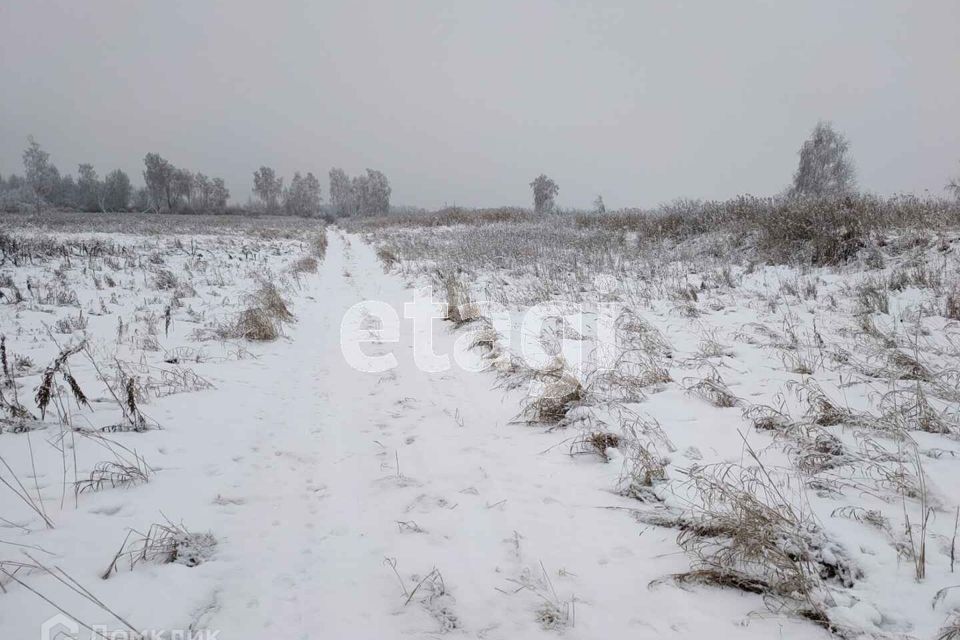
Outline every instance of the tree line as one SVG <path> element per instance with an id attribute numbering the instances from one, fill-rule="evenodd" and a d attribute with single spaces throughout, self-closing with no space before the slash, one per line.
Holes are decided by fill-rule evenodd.
<path id="1" fill-rule="evenodd" d="M 353 178 L 340 168 L 332 168 L 329 173 L 329 204 L 324 204 L 320 181 L 312 172 L 295 172 L 288 185 L 271 167 L 261 166 L 253 175 L 253 199 L 243 206 L 228 206 L 230 194 L 223 179 L 177 167 L 156 153 L 149 153 L 144 157 L 143 186 L 135 188 L 126 173 L 117 168 L 100 178 L 91 164 L 79 164 L 76 180 L 71 174 L 62 175 L 39 144 L 30 136 L 23 157 L 24 175 L 0 176 L 0 211 L 17 211 L 29 208 L 39 213 L 45 206 L 82 211 L 134 211 L 165 213 L 245 213 L 313 217 L 322 215 L 332 217 L 387 214 L 390 210 L 391 186 L 382 172 L 371 169 Z M 790 198 L 820 198 L 850 195 L 857 190 L 855 170 L 849 154 L 849 141 L 828 122 L 819 122 L 800 149 L 798 166 L 790 186 L 779 195 Z M 531 182 L 534 212 L 541 214 L 557 211 L 556 199 L 559 193 L 559 185 L 542 173 Z M 960 177 L 949 182 L 945 188 L 960 199 L 960 182 Z M 594 211 L 601 214 L 607 211 L 601 195 L 594 201 Z"/>
<path id="2" fill-rule="evenodd" d="M 324 205 L 320 180 L 311 172 L 295 172 L 288 185 L 271 167 L 263 166 L 253 173 L 253 199 L 244 205 L 229 205 L 230 193 L 223 179 L 176 166 L 157 153 L 149 153 L 144 157 L 143 185 L 135 187 L 126 173 L 118 168 L 100 178 L 91 164 L 79 164 L 77 178 L 60 172 L 32 135 L 23 154 L 23 175 L 0 176 L 0 212 L 31 210 L 39 214 L 46 208 L 89 212 L 124 212 L 129 211 L 192 214 L 242 214 L 291 215 L 304 217 L 362 215 L 383 215 L 389 212 L 391 189 L 387 177 L 380 171 L 367 169 L 365 175 L 350 177 L 340 168 L 330 169 L 330 204 Z"/>
<path id="3" fill-rule="evenodd" d="M 119 169 L 111 171 L 101 179 L 91 164 L 79 164 L 77 179 L 69 174 L 63 175 L 51 161 L 48 153 L 30 136 L 23 157 L 24 175 L 0 176 L 0 210 L 7 212 L 30 208 L 39 212 L 45 206 L 84 211 L 124 211 L 128 209 L 133 191 L 130 180 L 126 173 Z"/>
<path id="4" fill-rule="evenodd" d="M 835 130 L 831 123 L 822 121 L 817 123 L 808 139 L 803 143 L 799 152 L 799 163 L 791 184 L 780 196 L 791 198 L 828 198 L 854 194 L 857 188 L 854 165 L 849 155 L 849 142 L 843 134 Z M 530 183 L 533 194 L 534 212 L 539 213 L 548 213 L 556 210 L 556 198 L 559 192 L 559 185 L 548 176 L 541 174 Z M 598 195 L 594 203 L 594 211 L 601 214 L 607 212 L 602 197 Z M 953 191 L 960 199 L 960 182 L 954 180 L 946 188 Z"/>
<path id="5" fill-rule="evenodd" d="M 817 123 L 807 140 L 803 142 L 799 152 L 799 162 L 791 183 L 779 196 L 792 199 L 809 199 L 832 198 L 854 195 L 857 191 L 856 171 L 850 155 L 849 140 L 828 122 L 822 121 Z M 556 198 L 559 192 L 558 183 L 542 173 L 530 183 L 533 194 L 534 212 L 539 213 L 548 213 L 556 210 Z M 960 176 L 948 182 L 945 189 L 960 200 Z M 594 212 L 601 214 L 607 212 L 602 197 L 598 195 L 594 203 Z"/>

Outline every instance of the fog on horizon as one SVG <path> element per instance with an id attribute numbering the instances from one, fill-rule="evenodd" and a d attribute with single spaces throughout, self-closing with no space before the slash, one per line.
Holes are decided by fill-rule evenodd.
<path id="1" fill-rule="evenodd" d="M 960 173 L 960 4 L 956 0 L 780 3 L 776 2 L 452 2 L 445 0 L 399 3 L 386 1 L 237 3 L 5 0 L 0 7 L 0 174 L 22 173 L 21 155 L 28 134 L 34 134 L 62 172 L 76 175 L 78 162 L 92 162 L 100 174 L 122 167 L 140 185 L 143 155 L 154 150 L 178 166 L 225 178 L 234 202 L 247 201 L 255 168 L 265 163 L 288 178 L 296 170 L 318 174 L 327 199 L 327 171 L 337 165 L 354 174 L 368 167 L 382 170 L 391 180 L 394 204 L 416 207 L 530 205 L 529 180 L 544 172 L 560 185 L 559 206 L 586 208 L 601 193 L 608 208 L 652 205 L 677 198 L 727 198 L 741 193 L 774 194 L 790 183 L 799 146 L 819 119 L 829 120 L 849 138 L 861 189 L 883 194 L 927 191 L 940 197 L 948 180 Z"/>

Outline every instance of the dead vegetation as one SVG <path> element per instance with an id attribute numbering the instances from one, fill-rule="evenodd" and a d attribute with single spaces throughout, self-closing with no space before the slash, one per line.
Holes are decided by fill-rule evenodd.
<path id="1" fill-rule="evenodd" d="M 0 459 L 0 485 L 7 507 L 0 520 L 11 540 L 64 523 L 58 513 L 96 502 L 95 493 L 130 491 L 134 502 L 144 489 L 137 488 L 172 467 L 151 467 L 139 450 L 167 447 L 159 432 L 142 435 L 161 426 L 148 415 L 151 403 L 164 396 L 212 388 L 199 367 L 252 356 L 242 344 L 196 346 L 191 339 L 221 324 L 240 339 L 269 339 L 281 334 L 283 325 L 294 321 L 289 298 L 299 289 L 288 285 L 300 274 L 317 272 L 327 248 L 326 231 L 311 223 L 307 238 L 301 225 L 285 227 L 283 219 L 223 225 L 223 220 L 205 220 L 223 233 L 214 233 L 198 219 L 161 216 L 63 216 L 53 213 L 41 219 L 6 215 L 0 223 L 0 326 L 0 427 L 5 447 Z M 211 557 L 217 543 L 210 534 L 197 534 L 169 521 L 129 535 L 103 574 L 105 578 L 141 563 L 177 563 L 193 567 Z M 25 589 L 59 609 L 58 596 L 46 588 L 54 578 L 106 612 L 110 610 L 58 567 L 48 568 L 38 561 L 0 559 L 0 590 Z M 64 229 L 77 224 L 80 235 L 46 233 L 45 227 Z M 286 266 L 283 258 L 306 248 L 310 252 Z M 193 231 L 189 240 L 170 232 L 179 225 Z M 111 239 L 98 233 L 104 225 L 121 232 Z M 40 546 L 10 542 L 8 547 L 43 551 Z M 80 544 L 91 544 L 81 529 L 75 539 Z M 149 228 L 156 232 L 150 236 L 126 236 Z M 249 296 L 237 295 L 253 283 Z M 131 637 L 141 637 L 130 624 Z M 18 226 L 29 218 L 34 226 Z"/>
<path id="2" fill-rule="evenodd" d="M 328 246 L 327 230 L 325 226 L 314 232 L 310 240 L 310 252 L 316 259 L 321 260 L 325 258 Z"/>
<path id="3" fill-rule="evenodd" d="M 738 406 L 741 402 L 740 398 L 731 392 L 716 369 L 711 369 L 708 375 L 703 378 L 688 378 L 683 381 L 688 392 L 701 398 L 719 408 L 728 408 Z"/>
<path id="4" fill-rule="evenodd" d="M 586 431 L 577 436 L 572 442 L 570 446 L 570 455 L 582 455 L 587 454 L 599 456 L 604 462 L 609 462 L 610 459 L 607 453 L 609 449 L 618 449 L 621 445 L 621 437 L 617 434 L 611 432 L 599 431 Z"/>
<path id="5" fill-rule="evenodd" d="M 275 340 L 283 335 L 283 325 L 294 321 L 295 317 L 289 309 L 287 301 L 282 297 L 277 286 L 273 281 L 264 279 L 260 284 L 257 290 L 247 296 L 246 306 L 232 322 L 218 325 L 214 330 L 215 338 L 222 340 L 241 339 L 257 342 L 266 342 Z"/>
<path id="6" fill-rule="evenodd" d="M 437 271 L 436 277 L 442 288 L 445 295 L 445 302 L 446 306 L 445 319 L 458 326 L 477 319 L 481 316 L 478 306 L 472 302 L 468 287 L 463 280 L 463 274 L 455 271 Z"/>
<path id="7" fill-rule="evenodd" d="M 538 372 L 535 376 L 525 403 L 521 411 L 521 418 L 524 422 L 557 425 L 562 424 L 568 413 L 584 399 L 584 388 L 577 379 L 562 370 L 555 371 Z"/>
<path id="8" fill-rule="evenodd" d="M 120 548 L 101 577 L 106 579 L 117 573 L 122 564 L 132 570 L 140 563 L 163 564 L 176 563 L 190 567 L 194 567 L 209 559 L 215 550 L 216 540 L 210 533 L 193 533 L 182 526 L 168 522 L 160 524 L 152 524 L 144 534 L 133 529 L 128 533 Z"/>
<path id="9" fill-rule="evenodd" d="M 128 487 L 147 482 L 149 478 L 149 470 L 145 463 L 139 456 L 135 456 L 135 464 L 128 464 L 110 461 L 98 463 L 87 478 L 74 484 L 74 490 L 77 497 L 86 492 L 95 492 L 108 488 Z"/>
<path id="10" fill-rule="evenodd" d="M 770 473 L 763 464 L 747 467 L 730 464 L 689 468 L 685 484 L 694 503 L 689 509 L 676 515 L 651 519 L 657 525 L 669 524 L 680 529 L 677 542 L 693 559 L 692 571 L 672 576 L 679 582 L 735 588 L 763 595 L 771 608 L 818 621 L 829 628 L 833 627 L 826 612 L 831 584 L 850 588 L 860 577 L 860 570 L 851 563 L 843 549 L 827 537 L 800 496 L 796 496 L 786 481 Z"/>
<path id="11" fill-rule="evenodd" d="M 317 258 L 310 256 L 305 256 L 298 259 L 291 264 L 289 268 L 291 272 L 298 274 L 311 273 L 316 273 L 319 265 Z"/>
<path id="12" fill-rule="evenodd" d="M 478 297 L 515 312 L 537 304 L 598 323 L 577 335 L 552 324 L 540 336 L 548 354 L 561 354 L 569 342 L 580 342 L 592 356 L 579 379 L 570 365 L 533 367 L 510 351 L 510 342 L 485 323 L 472 336 L 472 345 L 484 348 L 507 389 L 529 385 L 520 419 L 554 428 L 575 425 L 577 434 L 566 439 L 570 454 L 624 460 L 616 492 L 639 501 L 643 522 L 681 528 L 679 540 L 693 567 L 675 578 L 679 583 L 725 586 L 761 595 L 772 609 L 803 617 L 842 636 L 857 634 L 832 609 L 852 601 L 846 590 L 864 578 L 846 550 L 851 538 L 833 538 L 818 518 L 855 511 L 862 502 L 905 505 L 901 517 L 866 508 L 855 520 L 882 531 L 885 542 L 921 576 L 931 561 L 930 531 L 945 500 L 929 487 L 921 460 L 960 457 L 951 442 L 917 445 L 922 436 L 958 438 L 959 351 L 950 284 L 960 273 L 954 245 L 960 211 L 954 203 L 908 198 L 855 197 L 825 201 L 742 198 L 724 203 L 676 203 L 656 212 L 558 216 L 543 221 L 511 216 L 490 223 L 460 211 L 454 227 L 428 217 L 350 223 L 371 232 L 386 269 L 434 275 L 452 306 Z M 708 452 L 698 445 L 681 452 L 694 466 L 678 468 L 674 448 L 656 436 L 630 431 L 621 411 L 643 402 L 702 428 L 704 406 L 688 412 L 673 399 L 678 389 L 720 408 L 739 407 L 769 454 L 783 463 L 775 471 L 754 454 Z M 606 309 L 615 308 L 612 349 L 598 337 Z M 435 274 L 436 265 L 456 265 L 449 280 Z M 731 327 L 723 316 L 752 318 Z M 725 415 L 716 429 L 725 430 L 735 419 Z M 696 369 L 676 383 L 679 369 Z M 700 465 L 713 454 L 725 462 Z M 931 225 L 942 237 L 933 243 Z"/>

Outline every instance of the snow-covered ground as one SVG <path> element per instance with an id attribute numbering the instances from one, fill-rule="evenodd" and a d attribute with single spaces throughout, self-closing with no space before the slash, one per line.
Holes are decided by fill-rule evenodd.
<path id="1" fill-rule="evenodd" d="M 372 239 L 329 229 L 325 254 L 310 237 L 316 230 L 262 237 L 224 231 L 201 236 L 82 234 L 7 228 L 14 238 L 70 242 L 68 252 L 0 266 L 0 325 L 14 382 L 2 388 L 7 404 L 18 401 L 35 419 L 7 419 L 0 434 L 0 586 L 0 631 L 5 638 L 34 638 L 59 609 L 84 624 L 115 630 L 189 630 L 228 640 L 243 638 L 535 637 L 828 638 L 830 631 L 794 613 L 823 612 L 839 633 L 933 638 L 960 604 L 960 588 L 933 603 L 938 590 L 958 583 L 950 555 L 960 480 L 956 422 L 955 323 L 932 312 L 941 295 L 915 286 L 882 292 L 887 310 L 860 316 L 854 306 L 871 302 L 857 287 L 922 253 L 943 279 L 956 277 L 956 248 L 929 246 L 891 260 L 883 273 L 860 268 L 805 270 L 663 260 L 655 272 L 609 270 L 589 252 L 568 273 L 529 254 L 508 265 L 483 255 L 469 229 L 384 231 Z M 747 543 L 753 530 L 775 536 L 761 551 L 773 567 L 737 566 L 762 594 L 698 583 L 689 569 L 718 568 L 731 531 L 703 537 L 698 526 L 740 523 Z M 263 303 L 264 281 L 277 287 L 293 315 L 277 341 L 253 342 L 230 333 L 244 309 Z M 465 310 L 471 322 L 411 321 L 435 307 L 413 289 L 434 282 L 439 301 L 449 289 L 482 304 Z M 613 370 L 571 366 L 576 353 L 596 353 L 604 302 L 612 306 L 617 336 Z M 62 350 L 86 342 L 54 375 L 52 398 L 42 419 L 35 397 L 46 368 Z M 518 358 L 530 325 L 542 350 L 565 356 L 539 371 Z M 919 388 L 928 402 L 925 421 L 899 408 L 909 400 L 890 390 Z M 396 365 L 384 371 L 359 370 L 350 344 L 369 357 L 394 356 Z M 450 359 L 451 367 L 423 367 L 424 344 Z M 925 368 L 908 377 L 893 350 L 913 356 Z M 809 570 L 803 593 L 784 593 L 782 585 Z M 524 324 L 531 302 L 550 303 L 533 314 L 545 323 Z M 65 372 L 74 378 L 89 402 L 77 402 Z M 925 542 L 924 579 L 916 579 L 920 543 Z"/>

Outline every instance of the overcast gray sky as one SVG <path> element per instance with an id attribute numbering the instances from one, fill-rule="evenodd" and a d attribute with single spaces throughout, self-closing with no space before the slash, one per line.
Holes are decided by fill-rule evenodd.
<path id="1" fill-rule="evenodd" d="M 0 173 L 22 172 L 20 158 L 27 134 L 34 134 L 61 170 L 75 174 L 77 163 L 91 161 L 101 174 L 120 166 L 139 184 L 145 152 L 156 151 L 177 165 L 226 178 L 235 200 L 246 201 L 255 168 L 266 163 L 287 177 L 297 169 L 325 176 L 332 165 L 353 173 L 369 167 L 382 169 L 392 181 L 394 202 L 422 206 L 528 204 L 530 179 L 542 171 L 560 183 L 559 205 L 585 207 L 601 192 L 609 207 L 648 206 L 679 197 L 724 198 L 741 193 L 772 194 L 786 185 L 795 166 L 797 149 L 818 119 L 829 119 L 849 137 L 862 188 L 882 193 L 929 190 L 940 195 L 949 177 L 960 173 L 960 0 L 887 1 L 630 1 L 615 3 L 531 0 L 293 2 L 69 0 L 1 0 L 0 5 Z"/>

